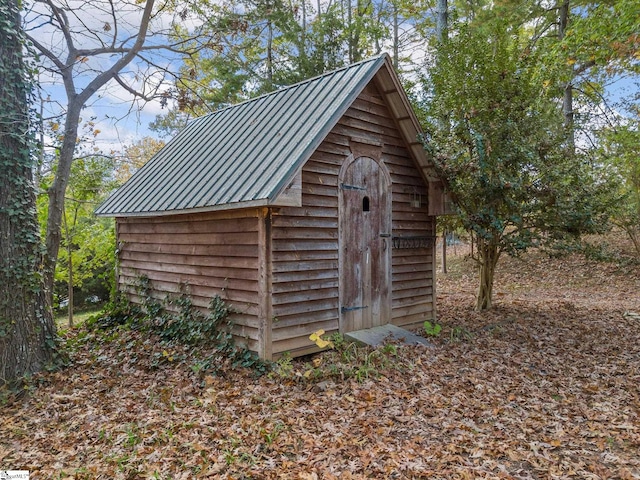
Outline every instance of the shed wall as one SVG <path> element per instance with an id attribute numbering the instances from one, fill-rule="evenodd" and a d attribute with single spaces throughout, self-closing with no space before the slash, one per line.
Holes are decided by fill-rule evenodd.
<path id="1" fill-rule="evenodd" d="M 341 166 L 348 156 L 356 152 L 371 152 L 375 150 L 388 169 L 392 179 L 392 214 L 393 236 L 426 238 L 434 235 L 435 219 L 428 215 L 427 188 L 407 149 L 377 86 L 369 84 L 302 168 L 302 207 L 275 208 L 272 220 L 272 270 L 273 314 L 272 335 L 274 355 L 288 351 L 297 356 L 315 350 L 307 336 L 321 328 L 330 334 L 339 330 L 338 243 L 338 178 Z M 392 323 L 401 326 L 414 326 L 433 316 L 433 246 L 417 248 L 400 248 L 392 250 Z M 420 208 L 411 206 L 411 201 L 417 198 L 421 200 Z"/>
<path id="2" fill-rule="evenodd" d="M 168 296 L 177 296 L 186 286 L 195 306 L 205 309 L 214 295 L 218 295 L 239 312 L 233 315 L 234 333 L 237 338 L 254 351 L 258 348 L 260 306 L 259 301 L 259 212 L 254 209 L 232 212 L 218 212 L 146 218 L 134 217 L 117 218 L 119 261 L 119 287 L 133 302 L 141 303 L 142 299 L 136 294 L 136 286 L 140 276 L 145 275 L 152 281 L 154 297 L 163 300 Z"/>

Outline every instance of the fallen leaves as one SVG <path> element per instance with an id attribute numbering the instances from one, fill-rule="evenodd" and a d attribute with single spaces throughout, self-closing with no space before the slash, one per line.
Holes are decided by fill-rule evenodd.
<path id="1" fill-rule="evenodd" d="M 198 376 L 178 354 L 173 360 L 153 365 L 154 352 L 164 357 L 175 356 L 135 331 L 123 331 L 111 339 L 87 342 L 75 355 L 73 366 L 62 372 L 39 376 L 40 385 L 20 402 L 5 407 L 0 422 L 0 465 L 5 468 L 30 470 L 32 479 L 56 478 L 99 479 L 171 478 L 350 479 L 375 478 L 640 479 L 640 327 L 637 318 L 624 313 L 640 311 L 640 297 L 627 294 L 640 278 L 638 271 L 618 277 L 611 273 L 611 265 L 588 264 L 589 273 L 600 280 L 576 276 L 576 259 L 551 260 L 534 256 L 505 264 L 496 287 L 500 293 L 494 310 L 480 314 L 472 310 L 474 279 L 466 271 L 440 279 L 440 322 L 444 329 L 430 350 L 408 347 L 366 358 L 378 361 L 368 375 L 343 379 L 330 373 L 340 353 L 334 350 L 309 359 L 293 360 L 293 370 L 304 372 L 314 369 L 315 375 L 255 377 L 249 372 L 223 371 L 224 376 Z M 449 334 L 457 326 L 473 334 L 456 340 Z M 460 257 L 459 268 L 467 268 Z"/>

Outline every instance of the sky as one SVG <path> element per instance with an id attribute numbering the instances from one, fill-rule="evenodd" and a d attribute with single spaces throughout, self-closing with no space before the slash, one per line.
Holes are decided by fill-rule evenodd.
<path id="1" fill-rule="evenodd" d="M 113 150 L 120 151 L 123 145 L 129 145 L 147 136 L 158 136 L 149 129 L 149 124 L 154 121 L 157 115 L 166 113 L 168 108 L 162 108 L 159 101 L 144 102 L 140 101 L 134 101 L 132 95 L 113 82 L 97 93 L 83 109 L 81 126 L 91 119 L 95 124 L 93 131 L 99 130 L 98 134 L 94 136 L 87 126 L 78 134 L 88 136 L 99 149 L 105 152 L 109 152 Z M 43 105 L 43 118 L 54 120 L 61 111 L 60 104 L 66 102 L 66 98 L 63 87 L 58 84 L 47 83 L 42 85 Z"/>

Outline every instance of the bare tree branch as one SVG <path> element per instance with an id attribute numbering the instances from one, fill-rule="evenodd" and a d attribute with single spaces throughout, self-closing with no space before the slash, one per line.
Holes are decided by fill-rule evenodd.
<path id="1" fill-rule="evenodd" d="M 38 49 L 38 51 L 52 61 L 52 62 L 61 72 L 69 67 L 66 64 L 59 60 L 57 56 L 32 36 L 27 34 L 27 37 L 32 44 Z"/>
<path id="2" fill-rule="evenodd" d="M 119 75 L 116 74 L 113 78 L 120 86 L 136 98 L 140 98 L 148 102 L 154 100 L 155 95 L 150 96 L 146 96 L 144 93 L 134 89 L 127 84 L 121 79 Z"/>

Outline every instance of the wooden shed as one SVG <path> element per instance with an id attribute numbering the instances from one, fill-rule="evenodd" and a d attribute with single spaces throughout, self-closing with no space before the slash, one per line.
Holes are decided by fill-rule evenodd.
<path id="1" fill-rule="evenodd" d="M 179 292 L 186 284 L 195 305 L 206 307 L 213 296 L 219 295 L 234 307 L 234 336 L 266 360 L 288 352 L 295 357 L 318 349 L 307 337 L 318 330 L 347 332 L 389 323 L 410 329 L 436 317 L 434 269 L 435 216 L 444 212 L 445 202 L 442 188 L 418 138 L 420 127 L 387 55 L 382 55 L 216 112 L 194 120 L 98 208 L 97 214 L 116 217 L 119 268 L 117 285 L 133 301 L 139 301 L 133 286 L 141 275 L 148 276 L 158 299 Z"/>

